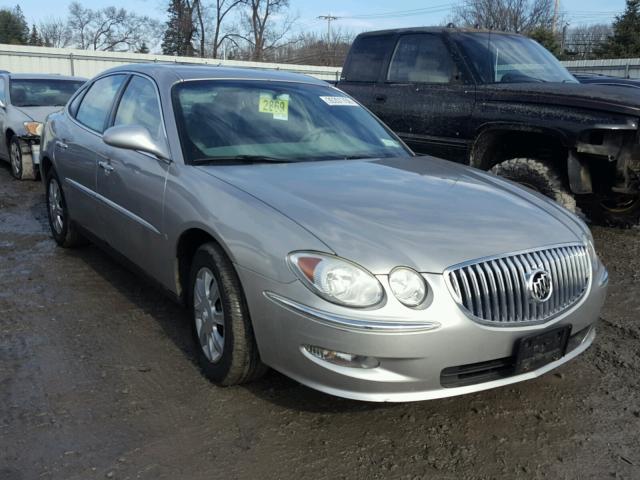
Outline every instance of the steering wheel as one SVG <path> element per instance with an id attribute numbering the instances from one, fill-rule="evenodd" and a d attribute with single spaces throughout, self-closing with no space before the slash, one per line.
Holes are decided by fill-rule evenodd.
<path id="1" fill-rule="evenodd" d="M 321 128 L 315 129 L 309 132 L 303 136 L 300 140 L 301 144 L 302 143 L 308 142 L 316 140 L 322 136 L 322 135 L 331 133 L 335 133 L 334 129 L 327 127 L 323 127 Z"/>

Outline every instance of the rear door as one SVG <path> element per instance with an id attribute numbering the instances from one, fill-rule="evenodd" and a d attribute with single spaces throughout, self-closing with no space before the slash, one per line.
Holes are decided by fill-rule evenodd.
<path id="1" fill-rule="evenodd" d="M 103 141 L 102 152 L 97 171 L 97 191 L 104 200 L 103 215 L 109 244 L 148 273 L 154 276 L 161 262 L 154 261 L 154 253 L 159 251 L 159 247 L 163 241 L 163 203 L 167 173 L 170 167 L 170 162 L 147 153 L 107 146 Z M 153 80 L 146 76 L 132 74 L 114 110 L 112 125 L 140 125 L 146 128 L 157 142 L 167 142 L 157 87 Z"/>
<path id="2" fill-rule="evenodd" d="M 385 108 L 380 116 L 414 151 L 466 163 L 471 143 L 470 120 L 475 104 L 475 86 L 464 66 L 442 34 L 424 33 L 414 33 L 400 36 L 395 47 L 384 82 Z"/>
<path id="3" fill-rule="evenodd" d="M 57 138 L 54 146 L 56 166 L 66 196 L 70 217 L 97 236 L 104 239 L 104 225 L 99 217 L 100 201 L 97 194 L 96 178 L 97 164 L 97 154 L 103 144 L 101 136 L 106 127 L 113 103 L 126 77 L 122 74 L 106 76 L 96 80 L 88 89 L 73 100 L 65 117 L 67 121 L 56 130 Z"/>
<path id="4" fill-rule="evenodd" d="M 0 108 L 0 132 L 4 134 L 6 132 L 7 124 L 6 126 L 7 119 L 7 115 L 6 111 L 7 107 L 7 97 L 6 93 L 7 89 L 6 80 L 4 75 L 0 75 L 0 100 L 5 106 L 4 108 Z M 6 141 L 0 141 L 0 158 L 3 158 L 9 160 L 9 154 L 8 145 Z"/>

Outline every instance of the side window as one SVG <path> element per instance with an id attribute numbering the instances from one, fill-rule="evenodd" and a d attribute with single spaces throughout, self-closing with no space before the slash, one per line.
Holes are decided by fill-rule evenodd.
<path id="1" fill-rule="evenodd" d="M 122 97 L 116 113 L 114 125 L 142 125 L 148 130 L 154 139 L 160 139 L 163 135 L 162 122 L 159 107 L 159 101 L 157 96 L 156 89 L 150 80 L 139 76 L 133 76 L 126 89 Z"/>
<path id="2" fill-rule="evenodd" d="M 1 77 L 0 78 L 0 101 L 6 103 L 5 86 L 5 79 Z"/>
<path id="3" fill-rule="evenodd" d="M 78 94 L 72 101 L 69 106 L 69 111 L 74 118 L 78 112 L 78 108 L 86 92 L 86 90 L 78 93 Z"/>
<path id="4" fill-rule="evenodd" d="M 392 43 L 392 37 L 388 36 L 365 36 L 357 38 L 350 50 L 348 60 L 342 79 L 347 81 L 364 82 L 374 82 L 378 80 L 379 74 L 382 68 Z"/>
<path id="5" fill-rule="evenodd" d="M 457 76 L 457 70 L 448 48 L 439 36 L 430 34 L 416 34 L 400 37 L 391 61 L 387 77 L 388 82 L 446 84 L 451 83 Z"/>
<path id="6" fill-rule="evenodd" d="M 76 115 L 76 119 L 81 123 L 91 129 L 101 133 L 104 131 L 107 118 L 111 110 L 116 95 L 121 85 L 125 78 L 125 75 L 110 75 L 110 76 L 97 80 L 89 89 L 82 100 Z"/>

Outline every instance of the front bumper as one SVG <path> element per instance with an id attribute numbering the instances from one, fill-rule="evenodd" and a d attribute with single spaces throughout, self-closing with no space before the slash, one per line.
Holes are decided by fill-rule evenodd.
<path id="1" fill-rule="evenodd" d="M 237 267 L 248 299 L 257 342 L 262 360 L 268 365 L 307 386 L 334 395 L 357 400 L 399 402 L 440 398 L 475 392 L 535 378 L 571 360 L 588 348 L 595 338 L 595 328 L 606 293 L 608 279 L 605 267 L 599 261 L 593 272 L 593 281 L 583 298 L 568 311 L 544 324 L 523 326 L 501 327 L 482 325 L 469 318 L 453 300 L 441 275 L 425 274 L 430 286 L 430 296 L 427 309 L 417 311 L 402 307 L 391 297 L 387 297 L 387 304 L 378 311 L 356 311 L 332 305 L 319 299 L 298 282 L 279 284 Z M 444 381 L 443 372 L 450 372 L 460 366 L 468 366 L 513 358 L 515 344 L 520 338 L 565 325 L 571 325 L 572 343 L 563 357 L 531 372 L 510 375 L 508 369 L 493 377 L 483 377 L 477 383 L 453 385 Z M 310 355 L 303 345 L 309 345 L 375 359 L 380 364 L 374 368 L 356 368 L 333 364 Z"/>

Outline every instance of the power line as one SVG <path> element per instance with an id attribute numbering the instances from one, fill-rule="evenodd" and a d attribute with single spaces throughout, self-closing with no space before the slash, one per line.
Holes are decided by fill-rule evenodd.
<path id="1" fill-rule="evenodd" d="M 329 14 L 327 15 L 322 15 L 317 17 L 318 19 L 327 21 L 328 31 L 328 42 L 326 43 L 330 44 L 331 42 L 331 22 L 339 19 L 339 17 Z"/>

